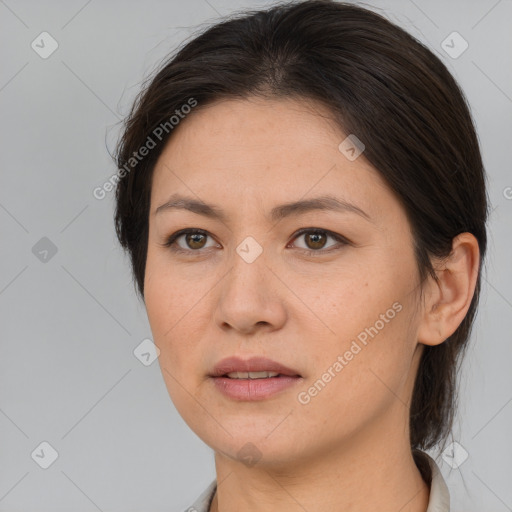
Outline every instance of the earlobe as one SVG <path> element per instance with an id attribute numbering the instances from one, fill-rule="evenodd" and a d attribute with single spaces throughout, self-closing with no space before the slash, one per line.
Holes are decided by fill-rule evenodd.
<path id="1" fill-rule="evenodd" d="M 418 332 L 418 342 L 430 346 L 439 345 L 451 336 L 462 322 L 471 304 L 475 289 L 479 270 L 479 248 L 477 239 L 470 233 L 466 232 L 460 234 L 453 239 L 452 246 L 452 251 L 448 257 L 440 262 L 439 268 L 435 268 L 437 280 L 429 278 L 427 298 L 424 303 L 423 316 Z"/>

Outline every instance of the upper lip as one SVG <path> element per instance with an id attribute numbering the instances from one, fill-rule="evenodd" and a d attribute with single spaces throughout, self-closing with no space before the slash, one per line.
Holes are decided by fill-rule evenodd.
<path id="1" fill-rule="evenodd" d="M 235 356 L 223 359 L 215 365 L 210 375 L 212 377 L 219 377 L 232 372 L 259 372 L 263 371 L 276 372 L 283 375 L 292 376 L 301 376 L 298 372 L 277 362 L 264 357 L 252 357 L 245 360 Z"/>

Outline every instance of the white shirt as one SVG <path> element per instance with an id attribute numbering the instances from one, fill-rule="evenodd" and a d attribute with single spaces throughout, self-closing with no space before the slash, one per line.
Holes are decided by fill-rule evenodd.
<path id="1" fill-rule="evenodd" d="M 432 478 L 430 488 L 429 502 L 426 512 L 450 512 L 450 499 L 449 492 L 444 479 L 437 464 L 427 453 L 416 450 L 416 454 L 420 457 L 424 457 L 428 462 L 432 472 Z M 185 512 L 208 512 L 216 490 L 216 478 L 197 499 L 192 506 L 186 509 Z"/>

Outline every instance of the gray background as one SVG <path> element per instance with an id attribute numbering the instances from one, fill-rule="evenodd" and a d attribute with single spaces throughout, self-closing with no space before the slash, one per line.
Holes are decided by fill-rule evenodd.
<path id="1" fill-rule="evenodd" d="M 0 97 L 2 133 L 0 207 L 1 242 L 0 293 L 0 511 L 181 511 L 215 478 L 213 454 L 184 423 L 169 399 L 157 361 L 147 367 L 132 353 L 151 333 L 144 309 L 135 296 L 127 260 L 116 244 L 112 219 L 113 193 L 98 201 L 91 192 L 116 172 L 105 145 L 112 149 L 119 132 L 118 122 L 127 112 L 142 80 L 168 52 L 200 26 L 243 7 L 264 7 L 269 2 L 232 0 L 148 1 L 0 1 L 1 64 Z M 453 1 L 386 0 L 367 4 L 389 17 L 436 51 L 463 86 L 476 121 L 488 175 L 492 213 L 489 226 L 489 254 L 484 274 L 481 303 L 461 381 L 461 406 L 453 437 L 469 455 L 455 470 L 440 455 L 437 459 L 451 489 L 453 511 L 471 512 L 512 510 L 512 371 L 512 284 L 511 257 L 512 189 L 510 150 L 512 130 L 512 4 L 511 0 Z M 48 31 L 60 46 L 51 56 L 43 60 L 30 46 L 42 31 Z M 59 457 L 48 469 L 42 469 L 31 455 L 44 440 L 54 447 Z M 458 58 L 451 58 L 440 44 L 455 30 L 470 44 Z M 46 236 L 58 251 L 52 251 Z"/>

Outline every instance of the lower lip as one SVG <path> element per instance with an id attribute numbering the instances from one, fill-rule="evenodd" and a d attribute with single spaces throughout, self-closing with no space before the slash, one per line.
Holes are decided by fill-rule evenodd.
<path id="1" fill-rule="evenodd" d="M 218 390 L 226 396 L 236 400 L 249 401 L 262 400 L 268 398 L 277 393 L 295 385 L 303 379 L 301 377 L 281 376 L 279 377 L 274 377 L 258 379 L 233 379 L 226 377 L 214 377 L 213 380 Z"/>

